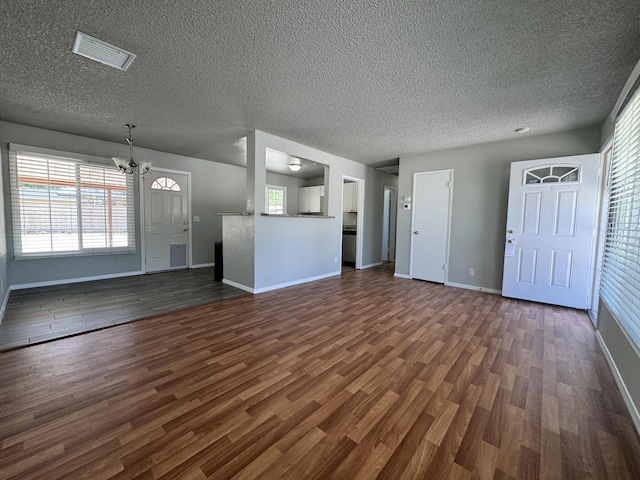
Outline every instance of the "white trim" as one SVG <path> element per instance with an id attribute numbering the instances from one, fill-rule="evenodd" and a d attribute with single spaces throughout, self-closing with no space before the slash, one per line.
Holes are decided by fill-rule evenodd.
<path id="1" fill-rule="evenodd" d="M 230 280 L 226 279 L 223 278 L 222 283 L 233 287 L 253 294 L 256 293 L 253 288 L 244 285 Z"/>
<path id="2" fill-rule="evenodd" d="M 260 288 L 256 289 L 253 289 L 255 294 L 283 288 L 300 284 L 311 282 L 322 279 L 341 275 L 341 270 L 329 273 L 317 276 L 305 278 L 283 283 Z"/>
<path id="3" fill-rule="evenodd" d="M 253 294 L 257 294 L 279 289 L 297 285 L 335 276 L 341 275 L 341 271 L 337 271 L 330 273 L 283 283 L 260 288 L 252 288 L 227 279 L 223 279 L 222 283 L 242 290 Z"/>
<path id="4" fill-rule="evenodd" d="M 356 253 L 355 269 L 363 269 L 362 262 L 364 223 L 364 200 L 365 180 L 360 178 L 354 177 L 347 175 L 343 175 L 341 185 L 341 204 L 340 208 L 341 214 L 341 224 L 342 222 L 342 216 L 344 212 L 344 188 L 343 188 L 345 180 L 351 181 L 358 184 L 358 199 L 357 222 Z M 340 259 L 342 264 L 342 251 L 340 248 Z"/>
<path id="5" fill-rule="evenodd" d="M 599 303 L 599 298 L 601 278 L 601 267 L 604 254 L 604 248 L 608 217 L 609 193 L 608 178 L 608 174 L 611 163 L 611 159 L 613 152 L 613 135 L 605 144 L 600 153 L 598 187 L 598 191 L 596 203 L 596 214 L 594 236 L 592 243 L 591 268 L 590 275 L 592 279 L 590 287 L 590 294 L 587 311 L 594 326 L 598 328 L 598 314 L 597 310 Z"/>
<path id="6" fill-rule="evenodd" d="M 611 354 L 599 331 L 595 331 L 596 337 L 614 377 L 614 378 L 629 412 L 637 432 L 640 433 L 640 414 L 634 403 L 623 379 Z"/>
<path id="7" fill-rule="evenodd" d="M 495 289 L 466 284 L 451 282 L 445 282 L 445 286 L 447 286 L 464 289 L 478 291 L 493 294 L 501 295 L 501 290 Z"/>
<path id="8" fill-rule="evenodd" d="M 77 283 L 99 280 L 116 278 L 134 276 L 143 274 L 145 272 L 139 271 L 135 271 L 131 272 L 127 272 L 94 276 L 86 277 L 80 277 L 68 279 L 63 279 L 39 282 L 28 283 L 12 285 L 10 290 L 17 290 L 40 287 Z"/>
<path id="9" fill-rule="evenodd" d="M 158 167 L 154 167 L 151 171 L 163 172 L 184 175 L 187 177 L 187 182 L 188 196 L 187 200 L 188 204 L 188 249 L 187 268 L 192 268 L 193 258 L 193 245 L 192 232 L 193 228 L 192 213 L 192 180 L 190 171 L 183 171 Z M 140 198 L 141 254 L 141 269 L 143 273 L 147 273 L 146 262 L 146 252 L 145 209 L 144 207 L 145 201 L 144 177 L 140 176 L 139 186 L 140 184 Z M 185 267 L 174 267 L 167 270 L 181 269 Z"/>
<path id="10" fill-rule="evenodd" d="M 6 289 L 5 294 L 2 305 L 0 308 L 0 325 L 1 325 L 4 315 L 8 301 L 10 294 L 11 289 L 10 287 Z"/>
<path id="11" fill-rule="evenodd" d="M 449 185 L 449 203 L 447 225 L 447 233 L 445 259 L 445 271 L 444 284 L 446 285 L 448 281 L 450 248 L 452 219 L 453 201 L 454 169 L 442 169 L 440 170 L 435 170 L 418 172 L 414 172 L 413 176 L 412 195 L 411 227 L 410 234 L 410 266 L 409 278 L 413 278 L 413 261 L 414 239 L 413 233 L 415 230 L 414 226 L 416 206 L 416 183 L 418 175 L 424 175 L 448 172 L 450 176 Z"/>
<path id="12" fill-rule="evenodd" d="M 192 269 L 202 268 L 211 267 L 215 266 L 215 263 L 214 262 L 210 263 L 196 264 L 191 266 Z"/>
<path id="13" fill-rule="evenodd" d="M 405 279 L 410 279 L 412 278 L 408 275 L 400 273 L 394 273 L 394 277 Z"/>
<path id="14" fill-rule="evenodd" d="M 364 269 L 366 269 L 382 265 L 384 263 L 381 261 L 379 262 L 378 262 L 362 266 L 361 268 Z"/>

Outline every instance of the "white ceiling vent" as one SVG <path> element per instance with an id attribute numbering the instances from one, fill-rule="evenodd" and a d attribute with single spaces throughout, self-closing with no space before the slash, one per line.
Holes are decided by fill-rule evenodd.
<path id="1" fill-rule="evenodd" d="M 77 54 L 115 68 L 126 71 L 136 57 L 136 55 L 121 49 L 84 33 L 78 31 L 74 42 L 73 53 Z"/>

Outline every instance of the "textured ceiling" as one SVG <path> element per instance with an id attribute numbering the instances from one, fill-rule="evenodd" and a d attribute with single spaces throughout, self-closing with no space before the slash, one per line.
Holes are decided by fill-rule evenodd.
<path id="1" fill-rule="evenodd" d="M 468 1 L 370 0 L 224 0 L 106 1 L 3 0 L 0 4 L 0 120 L 124 143 L 123 123 L 136 123 L 135 145 L 206 159 L 241 164 L 244 156 L 237 140 L 255 128 L 373 166 L 406 154 L 512 138 L 516 127 L 529 126 L 533 135 L 601 124 L 610 112 L 640 53 L 640 0 L 486 0 Z M 137 58 L 126 73 L 70 53 L 77 29 L 137 54 Z"/>

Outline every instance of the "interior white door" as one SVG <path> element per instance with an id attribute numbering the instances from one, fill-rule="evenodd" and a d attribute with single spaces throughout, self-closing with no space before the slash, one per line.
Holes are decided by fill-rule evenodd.
<path id="1" fill-rule="evenodd" d="M 189 212 L 188 175 L 182 173 L 153 170 L 143 177 L 144 190 L 145 252 L 146 272 L 184 268 L 188 268 L 189 248 Z"/>
<path id="2" fill-rule="evenodd" d="M 445 283 L 449 242 L 451 194 L 453 175 L 453 170 L 416 173 L 414 177 L 414 189 L 411 252 L 411 278 L 441 283 Z"/>
<path id="3" fill-rule="evenodd" d="M 574 156 L 518 162 L 512 162 L 511 167 L 502 293 L 506 297 L 517 298 L 582 309 L 588 308 L 593 252 L 593 245 L 596 227 L 596 210 L 598 190 L 599 154 Z"/>

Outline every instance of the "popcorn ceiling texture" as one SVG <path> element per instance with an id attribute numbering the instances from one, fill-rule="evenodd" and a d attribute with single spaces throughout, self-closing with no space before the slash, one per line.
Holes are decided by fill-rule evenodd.
<path id="1" fill-rule="evenodd" d="M 369 0 L 228 0 L 102 1 L 1 1 L 0 7 L 0 120 L 124 143 L 123 123 L 136 123 L 135 145 L 193 157 L 242 164 L 241 151 L 232 144 L 255 128 L 369 165 L 408 154 L 512 138 L 515 127 L 530 126 L 532 135 L 599 125 L 606 119 L 640 54 L 640 3 L 636 0 L 534 0 L 524 1 L 502 0 Z M 130 51 L 139 56 L 125 73 L 70 53 L 77 29 Z"/>

